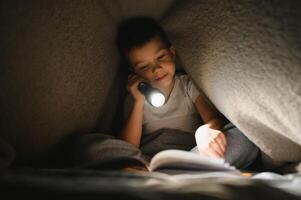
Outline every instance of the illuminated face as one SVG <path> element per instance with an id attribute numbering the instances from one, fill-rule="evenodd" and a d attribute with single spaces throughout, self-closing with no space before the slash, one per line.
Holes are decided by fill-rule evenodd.
<path id="1" fill-rule="evenodd" d="M 159 37 L 155 37 L 141 47 L 135 48 L 129 52 L 128 57 L 133 67 L 134 72 L 146 80 L 150 84 L 154 87 L 161 89 L 166 91 L 167 88 L 173 87 L 175 71 L 175 64 L 174 60 L 175 54 L 175 50 L 173 46 L 169 48 L 163 43 Z"/>

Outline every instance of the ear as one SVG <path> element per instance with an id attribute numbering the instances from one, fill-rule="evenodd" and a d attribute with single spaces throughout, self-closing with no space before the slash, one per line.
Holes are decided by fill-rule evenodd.
<path id="1" fill-rule="evenodd" d="M 176 56 L 176 50 L 174 46 L 172 44 L 169 49 L 172 54 L 173 58 L 174 60 Z"/>

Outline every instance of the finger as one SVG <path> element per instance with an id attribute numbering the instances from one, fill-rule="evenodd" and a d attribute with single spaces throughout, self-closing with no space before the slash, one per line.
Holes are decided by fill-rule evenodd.
<path id="1" fill-rule="evenodd" d="M 206 154 L 210 157 L 216 158 L 220 158 L 221 157 L 215 150 L 211 149 L 207 149 Z"/>
<path id="2" fill-rule="evenodd" d="M 217 137 L 215 140 L 216 142 L 219 146 L 222 151 L 223 155 L 223 157 L 226 149 L 226 148 L 224 144 L 221 136 Z"/>
<path id="3" fill-rule="evenodd" d="M 131 75 L 133 76 L 130 76 L 128 80 L 128 84 L 133 85 L 137 85 L 140 83 L 138 82 L 142 82 L 140 80 L 141 78 L 140 77 L 136 75 Z"/>
<path id="4" fill-rule="evenodd" d="M 223 150 L 224 152 L 225 150 L 225 145 L 224 134 L 221 132 L 215 139 L 216 141 L 220 146 Z"/>
<path id="5" fill-rule="evenodd" d="M 224 133 L 221 133 L 220 136 L 225 147 L 226 145 L 227 147 L 227 141 L 226 137 Z"/>
<path id="6" fill-rule="evenodd" d="M 209 148 L 212 149 L 210 150 L 216 153 L 219 157 L 223 157 L 223 152 L 219 145 L 214 141 L 213 141 L 209 144 Z"/>
<path id="7" fill-rule="evenodd" d="M 134 74 L 131 78 L 132 83 L 133 82 L 136 82 L 138 84 L 143 81 L 148 82 L 146 80 L 139 76 Z"/>

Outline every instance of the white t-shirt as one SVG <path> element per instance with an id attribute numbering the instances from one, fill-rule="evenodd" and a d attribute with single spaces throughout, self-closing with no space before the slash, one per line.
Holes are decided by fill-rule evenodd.
<path id="1" fill-rule="evenodd" d="M 181 130 L 188 132 L 194 133 L 196 129 L 200 126 L 202 122 L 194 104 L 196 99 L 200 93 L 189 77 L 188 75 L 175 75 L 175 84 L 169 97 L 166 103 L 162 106 L 158 108 L 151 106 L 146 100 L 144 104 L 143 123 L 143 135 L 150 134 L 162 128 L 169 128 Z M 125 117 L 127 117 L 131 109 L 133 103 L 133 99 L 131 95 L 128 95 L 125 102 Z"/>

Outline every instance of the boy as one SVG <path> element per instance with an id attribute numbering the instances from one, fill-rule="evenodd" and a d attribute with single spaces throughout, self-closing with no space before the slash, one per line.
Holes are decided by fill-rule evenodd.
<path id="1" fill-rule="evenodd" d="M 158 23 L 150 18 L 144 17 L 136 17 L 123 22 L 120 26 L 117 38 L 117 46 L 122 57 L 130 66 L 131 73 L 128 77 L 127 89 L 131 95 L 131 104 L 127 119 L 121 132 L 121 139 L 139 147 L 142 135 L 150 134 L 162 128 L 172 128 L 182 130 L 193 134 L 200 125 L 199 115 L 209 129 L 214 133 L 214 137 L 207 141 L 207 145 L 198 147 L 200 154 L 213 157 L 224 157 L 227 146 L 227 140 L 224 133 L 220 130 L 224 127 L 225 122 L 216 111 L 212 109 L 187 75 L 175 76 L 175 62 L 176 52 L 175 47 L 171 44 L 166 35 Z M 167 100 L 162 107 L 156 108 L 146 103 L 144 95 L 138 89 L 138 84 L 143 81 L 148 83 L 152 86 L 159 89 L 164 93 Z"/>

